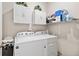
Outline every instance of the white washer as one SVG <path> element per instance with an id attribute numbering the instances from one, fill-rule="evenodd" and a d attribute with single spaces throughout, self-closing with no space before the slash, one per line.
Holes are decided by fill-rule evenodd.
<path id="1" fill-rule="evenodd" d="M 37 33 L 31 32 L 20 32 L 22 33 L 17 33 L 17 36 L 15 38 L 14 51 L 14 55 L 17 56 L 43 56 L 47 55 L 51 56 L 52 54 L 52 56 L 57 55 L 57 51 L 56 42 L 56 36 L 48 35 L 48 34 L 44 32 L 45 33 L 41 32 L 35 32 Z"/>

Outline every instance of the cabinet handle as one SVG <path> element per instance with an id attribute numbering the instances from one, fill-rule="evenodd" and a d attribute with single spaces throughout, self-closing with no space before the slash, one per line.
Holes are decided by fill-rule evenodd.
<path id="1" fill-rule="evenodd" d="M 43 47 L 46 48 L 46 46 Z"/>
<path id="2" fill-rule="evenodd" d="M 16 46 L 16 49 L 19 49 L 19 46 Z"/>
<path id="3" fill-rule="evenodd" d="M 42 17 L 39 18 L 42 20 Z"/>
<path id="4" fill-rule="evenodd" d="M 25 14 L 23 12 L 22 17 L 25 17 Z"/>

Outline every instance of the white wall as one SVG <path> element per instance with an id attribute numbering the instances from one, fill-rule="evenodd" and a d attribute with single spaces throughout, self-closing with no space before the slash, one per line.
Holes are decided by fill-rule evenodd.
<path id="1" fill-rule="evenodd" d="M 46 12 L 46 5 L 48 5 L 44 2 L 26 2 L 28 6 L 34 9 L 34 6 L 39 5 L 40 5 L 40 6 L 44 12 L 45 10 Z M 7 11 L 11 12 L 9 11 L 13 8 L 13 4 L 16 2 L 12 3 L 14 2 L 4 2 L 3 5 L 2 9 L 3 7 L 3 14 L 6 13 L 7 13 Z"/>
<path id="2" fill-rule="evenodd" d="M 78 13 L 78 10 L 79 10 L 79 3 L 78 2 L 50 2 L 50 3 L 48 3 L 48 8 L 47 8 L 47 15 L 50 15 L 53 14 L 54 12 L 55 11 L 59 9 L 67 9 L 71 15 L 73 15 L 75 17 L 79 18 L 79 13 Z M 50 24 L 50 25 L 48 25 L 49 32 L 54 33 L 54 34 L 57 33 L 58 34 L 60 32 L 60 33 L 64 34 L 65 32 L 68 33 L 66 32 L 68 30 L 68 28 L 71 28 L 69 26 L 73 26 L 74 25 L 74 23 L 56 23 L 56 24 Z M 60 28 L 58 29 L 58 28 Z M 67 28 L 67 29 L 66 29 Z M 63 32 L 63 33 L 62 33 Z"/>
<path id="3" fill-rule="evenodd" d="M 75 43 L 76 40 L 78 40 L 79 39 L 79 36 L 78 36 L 79 35 L 79 29 L 78 26 L 79 26 L 79 21 L 77 21 L 77 23 L 76 22 L 65 22 L 65 23 L 62 23 L 62 22 L 61 23 L 54 23 L 54 24 L 50 24 L 50 25 L 48 25 L 48 31 L 49 31 L 49 33 L 54 34 L 58 36 L 58 43 L 60 43 L 58 44 L 59 46 L 58 47 L 59 47 L 59 51 L 64 54 L 63 55 L 68 55 L 69 54 L 69 55 L 79 55 L 78 53 L 79 53 L 77 49 L 79 49 L 78 44 Z M 79 18 L 79 13 L 78 10 L 79 10 L 79 3 L 77 2 L 77 3 L 72 3 L 73 2 L 69 3 L 69 2 L 59 2 L 59 3 L 58 2 L 48 3 L 49 4 L 49 7 L 47 11 L 48 15 L 50 15 L 54 13 L 54 11 L 58 10 L 58 9 L 67 9 L 72 16 L 75 17 Z M 77 47 L 75 48 L 75 47 Z M 77 23 L 78 23 L 78 24 Z M 67 40 L 68 40 L 68 41 Z M 75 40 L 75 41 L 74 41 Z M 72 41 L 73 41 L 73 42 Z M 78 43 L 79 43 L 79 42 Z M 77 51 L 77 52 L 76 52 Z M 72 52 L 72 53 L 71 53 Z"/>

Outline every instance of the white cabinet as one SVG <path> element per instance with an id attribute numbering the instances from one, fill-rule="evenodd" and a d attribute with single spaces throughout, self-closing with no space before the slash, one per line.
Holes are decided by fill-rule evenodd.
<path id="1" fill-rule="evenodd" d="M 15 56 L 44 56 L 45 54 L 46 45 L 45 47 L 46 42 L 43 40 L 36 40 L 38 41 L 27 42 L 23 43 L 19 44 L 21 43 L 15 45 L 14 49 L 15 51 Z"/>
<path id="2" fill-rule="evenodd" d="M 28 24 L 32 23 L 32 9 L 29 7 L 25 7 L 20 5 L 14 4 L 14 23 L 19 23 Z"/>
<path id="3" fill-rule="evenodd" d="M 47 40 L 47 55 L 50 56 L 57 56 L 57 39 L 55 38 L 51 38 Z"/>
<path id="4" fill-rule="evenodd" d="M 44 11 L 34 10 L 32 10 L 34 9 L 30 7 L 26 7 L 19 5 L 18 6 L 15 2 L 14 5 L 14 23 L 18 23 L 27 24 L 32 24 L 30 23 L 41 25 L 45 25 L 46 23 L 46 13 Z"/>
<path id="5" fill-rule="evenodd" d="M 46 13 L 43 11 L 35 10 L 33 13 L 33 24 L 44 25 L 46 24 Z"/>

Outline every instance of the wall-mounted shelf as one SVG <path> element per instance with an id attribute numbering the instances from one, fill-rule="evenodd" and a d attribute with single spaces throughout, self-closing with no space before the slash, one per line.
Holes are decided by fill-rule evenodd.
<path id="1" fill-rule="evenodd" d="M 58 24 L 62 24 L 71 23 L 78 22 L 75 20 L 71 20 L 73 21 L 68 21 L 64 22 L 66 21 L 60 22 L 56 22 L 52 23 L 51 21 L 51 23 L 47 23 L 47 25 Z"/>

